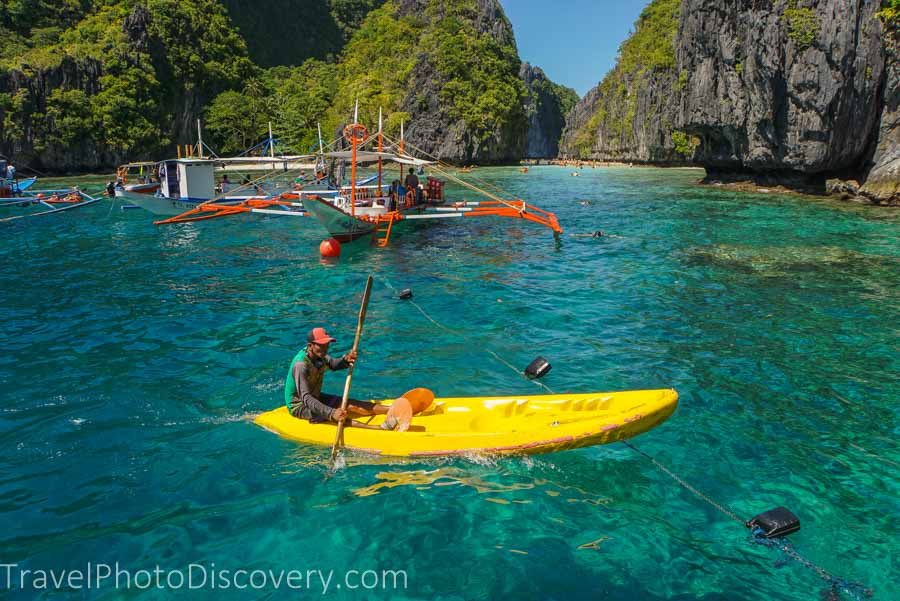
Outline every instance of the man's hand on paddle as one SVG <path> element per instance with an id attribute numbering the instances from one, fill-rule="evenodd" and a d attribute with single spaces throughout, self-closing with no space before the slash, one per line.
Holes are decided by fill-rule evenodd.
<path id="1" fill-rule="evenodd" d="M 354 365 L 357 359 L 357 351 L 353 350 L 349 351 L 344 357 L 344 358 L 351 366 Z"/>
<path id="2" fill-rule="evenodd" d="M 331 418 L 333 421 L 338 422 L 347 417 L 347 411 L 340 408 L 336 408 L 332 413 Z"/>

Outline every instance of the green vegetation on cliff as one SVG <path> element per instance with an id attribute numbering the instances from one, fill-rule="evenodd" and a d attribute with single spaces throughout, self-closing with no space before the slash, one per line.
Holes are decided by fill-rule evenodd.
<path id="1" fill-rule="evenodd" d="M 202 103 L 222 90 L 236 85 L 255 71 L 244 44 L 221 4 L 214 0 L 160 0 L 96 2 L 83 1 L 78 4 L 81 18 L 76 20 L 73 2 L 55 2 L 63 18 L 53 21 L 50 1 L 23 3 L 9 7 L 3 17 L 4 26 L 21 34 L 21 52 L 5 55 L 0 68 L 28 79 L 40 74 L 52 84 L 43 89 L 37 86 L 18 87 L 2 105 L 2 131 L 4 138 L 30 136 L 37 153 L 74 146 L 102 148 L 114 156 L 157 154 L 174 140 L 176 115 L 186 105 Z M 40 25 L 50 22 L 73 25 L 48 38 L 35 39 L 35 29 L 23 26 L 28 22 Z"/>
<path id="2" fill-rule="evenodd" d="M 246 82 L 241 90 L 229 90 L 216 97 L 206 111 L 206 125 L 211 134 L 214 145 L 222 154 L 238 153 L 252 146 L 267 134 L 269 121 L 278 125 L 278 135 L 298 153 L 306 153 L 315 148 L 317 143 L 317 124 L 327 112 L 335 95 L 337 83 L 335 66 L 315 59 L 310 59 L 298 67 L 275 67 Z M 323 131 L 323 137 L 330 138 L 330 133 Z"/>
<path id="3" fill-rule="evenodd" d="M 353 36 L 344 51 L 337 69 L 337 85 L 331 109 L 321 116 L 330 133 L 334 132 L 340 125 L 350 122 L 357 98 L 360 106 L 360 120 L 374 130 L 377 126 L 378 109 L 382 109 L 385 119 L 385 130 L 394 135 L 398 134 L 401 120 L 409 120 L 410 115 L 400 113 L 400 108 L 408 90 L 410 77 L 416 61 L 418 35 L 422 30 L 422 23 L 411 17 L 399 16 L 397 3 L 389 2 L 370 14 Z"/>
<path id="4" fill-rule="evenodd" d="M 439 86 L 441 106 L 447 106 L 452 118 L 461 121 L 482 141 L 507 128 L 525 128 L 523 103 L 525 96 L 524 84 L 518 77 L 520 62 L 514 44 L 501 44 L 489 34 L 476 32 L 474 25 L 473 3 L 467 0 L 429 3 L 424 16 L 401 15 L 399 2 L 389 1 L 367 14 L 334 64 L 315 60 L 298 67 L 269 72 L 263 78 L 264 97 L 255 97 L 246 91 L 227 93 L 215 101 L 207 112 L 209 126 L 223 151 L 229 153 L 265 131 L 266 115 L 277 122 L 282 137 L 301 153 L 315 146 L 317 121 L 322 123 L 324 137 L 330 139 L 339 127 L 351 119 L 355 104 L 359 100 L 360 120 L 376 130 L 379 107 L 383 110 L 385 131 L 394 137 L 399 134 L 401 121 L 410 122 L 411 113 L 402 109 L 409 98 L 427 105 L 428 90 L 416 90 L 412 78 L 414 69 L 425 56 Z M 571 91 L 559 95 L 573 106 L 578 97 Z"/>
<path id="5" fill-rule="evenodd" d="M 245 0 L 221 0 L 246 41 L 250 56 L 256 64 L 262 67 L 287 66 L 298 65 L 311 58 L 332 62 L 370 11 L 383 4 L 384 0 L 266 0 L 262 2 L 249 2 Z"/>
<path id="6" fill-rule="evenodd" d="M 613 141 L 620 145 L 625 143 L 631 132 L 638 126 L 635 122 L 639 94 L 651 83 L 654 77 L 674 72 L 675 66 L 674 42 L 680 13 L 681 0 L 653 0 L 642 12 L 635 25 L 635 31 L 621 44 L 616 66 L 604 78 L 599 86 L 599 98 L 596 109 L 588 122 L 577 131 L 574 138 L 575 152 L 581 157 L 586 158 L 597 140 L 601 129 L 610 133 Z"/>
<path id="7" fill-rule="evenodd" d="M 397 135 L 401 121 L 427 110 L 443 123 L 460 123 L 466 139 L 476 145 L 491 140 L 524 139 L 526 90 L 518 75 L 520 63 L 508 22 L 501 28 L 486 26 L 484 7 L 473 0 L 423 0 L 417 4 L 398 0 L 276 0 L 254 4 L 232 0 L 6 0 L 0 4 L 0 152 L 18 154 L 23 164 L 37 158 L 35 165 L 56 170 L 94 169 L 120 161 L 157 158 L 173 152 L 173 145 L 194 141 L 195 118 L 203 118 L 208 132 L 207 141 L 222 154 L 241 151 L 262 139 L 271 120 L 277 136 L 299 153 L 315 147 L 319 122 L 327 140 L 349 119 L 358 97 L 362 121 L 375 129 L 379 107 L 383 108 L 387 133 Z M 573 92 L 551 83 L 565 111 L 576 99 Z"/>
<path id="8" fill-rule="evenodd" d="M 894 34 L 897 34 L 897 29 L 900 24 L 900 0 L 882 0 L 882 9 L 878 14 L 878 15 L 886 25 L 892 29 Z"/>
<path id="9" fill-rule="evenodd" d="M 415 63 L 415 43 L 422 24 L 408 17 L 398 17 L 396 5 L 390 2 L 369 14 L 352 37 L 336 63 L 310 59 L 297 67 L 276 67 L 266 71 L 238 91 L 230 90 L 216 98 L 206 113 L 214 144 L 223 152 L 230 153 L 245 149 L 265 134 L 269 120 L 275 123 L 280 137 L 298 152 L 305 153 L 316 147 L 318 134 L 317 127 L 321 122 L 324 141 L 329 142 L 337 128 L 350 120 L 356 100 L 360 103 L 360 119 L 374 129 L 377 124 L 378 108 L 382 107 L 385 114 L 385 129 L 392 133 L 399 132 L 400 120 L 409 116 L 398 112 L 405 95 L 411 71 Z"/>
<path id="10" fill-rule="evenodd" d="M 563 116 L 567 115 L 578 102 L 580 98 L 574 89 L 546 80 L 550 87 L 550 91 L 553 96 L 558 99 L 560 106 L 561 112 Z"/>
<path id="11" fill-rule="evenodd" d="M 428 12 L 432 25 L 423 37 L 423 47 L 434 59 L 434 65 L 444 84 L 440 92 L 442 104 L 449 106 L 453 117 L 462 119 L 483 142 L 495 132 L 524 126 L 525 118 L 523 108 L 526 92 L 524 84 L 517 75 L 521 64 L 514 44 L 500 42 L 489 33 L 478 33 L 472 23 L 475 16 L 472 12 L 472 3 L 459 0 L 453 0 L 431 4 Z"/>
<path id="12" fill-rule="evenodd" d="M 789 0 L 788 6 L 784 11 L 782 17 L 786 24 L 788 29 L 788 36 L 801 50 L 810 47 L 813 43 L 818 35 L 820 29 L 820 25 L 817 17 L 814 11 L 809 8 L 798 8 L 796 0 Z"/>

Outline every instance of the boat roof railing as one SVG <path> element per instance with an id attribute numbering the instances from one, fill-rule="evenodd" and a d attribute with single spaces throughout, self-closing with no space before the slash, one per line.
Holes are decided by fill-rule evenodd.
<path id="1" fill-rule="evenodd" d="M 138 168 L 155 166 L 158 165 L 158 161 L 144 161 L 140 162 L 133 162 L 120 165 L 118 169 Z"/>
<path id="2" fill-rule="evenodd" d="M 390 152 L 382 152 L 361 150 L 356 152 L 356 161 L 362 163 L 373 162 L 380 160 L 388 161 L 415 166 L 421 166 L 434 164 L 434 162 L 416 158 L 405 154 L 402 155 Z M 333 158 L 343 160 L 351 160 L 353 156 L 352 151 L 335 151 L 323 153 L 326 158 Z"/>

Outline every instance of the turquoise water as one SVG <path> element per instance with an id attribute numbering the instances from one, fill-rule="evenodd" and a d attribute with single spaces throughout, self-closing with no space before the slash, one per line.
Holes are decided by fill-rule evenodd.
<path id="1" fill-rule="evenodd" d="M 790 537 L 798 552 L 828 571 L 873 588 L 875 599 L 898 599 L 898 474 L 897 430 L 900 219 L 896 210 L 773 194 L 748 194 L 695 186 L 698 171 L 623 169 L 582 170 L 540 167 L 525 175 L 512 168 L 480 169 L 476 174 L 556 213 L 567 232 L 558 248 L 548 230 L 521 221 L 453 220 L 424 225 L 394 238 L 390 249 L 350 248 L 338 262 L 324 262 L 316 251 L 323 234 L 312 220 L 219 221 L 158 229 L 144 211 L 122 212 L 107 205 L 2 227 L 0 286 L 5 325 L 0 332 L 0 499 L 2 563 L 19 563 L 17 570 L 84 570 L 87 563 L 119 563 L 122 570 L 230 570 L 336 570 L 328 598 L 719 600 L 817 599 L 824 584 L 817 574 L 773 549 L 753 544 L 746 530 L 682 488 L 645 458 L 620 444 L 523 459 L 479 458 L 405 462 L 351 456 L 329 477 L 327 451 L 289 443 L 253 425 L 246 418 L 281 404 L 285 368 L 311 326 L 323 325 L 338 336 L 337 353 L 350 347 L 366 274 L 376 278 L 352 394 L 380 399 L 423 385 L 443 396 L 541 393 L 506 364 L 522 368 L 540 353 L 555 366 L 542 383 L 559 392 L 676 387 L 682 399 L 671 420 L 633 443 L 743 519 L 782 504 L 800 516 L 803 529 Z M 405 570 L 406 590 L 334 588 L 353 570 Z M 169 589 L 114 590 L 108 580 L 102 589 L 65 591 L 82 598 L 169 597 Z M 303 589 L 250 591 L 255 597 L 322 597 L 322 588 Z M 21 590 L 13 570 L 13 598 L 50 598 L 51 590 Z M 236 597 L 244 591 L 213 589 L 208 584 L 191 592 L 200 597 Z M 417 307 L 395 299 L 401 288 L 413 288 Z M 613 235 L 599 240 L 569 236 L 599 229 Z M 339 394 L 344 378 L 332 374 L 325 387 Z"/>

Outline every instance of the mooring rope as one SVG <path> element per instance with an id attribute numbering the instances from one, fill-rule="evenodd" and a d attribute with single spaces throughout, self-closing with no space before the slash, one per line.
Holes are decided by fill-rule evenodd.
<path id="1" fill-rule="evenodd" d="M 466 336 L 461 332 L 453 329 L 437 321 L 431 316 L 417 303 L 410 298 L 405 301 L 411 304 L 425 317 L 435 325 L 443 330 L 453 334 L 463 340 L 467 340 Z M 518 369 L 495 352 L 490 349 L 485 349 L 487 353 L 518 374 L 521 374 Z M 387 287 L 395 293 L 399 292 L 384 276 L 380 279 L 385 283 Z M 528 380 L 550 392 L 553 395 L 553 391 L 541 382 L 537 380 Z"/>
<path id="2" fill-rule="evenodd" d="M 423 155 L 434 160 L 433 170 L 458 184 L 495 201 L 517 210 L 521 208 L 508 200 L 504 199 L 500 195 L 511 197 L 516 196 L 508 191 L 490 182 L 475 177 L 471 178 L 475 180 L 481 185 L 477 186 L 465 181 L 449 172 L 449 169 L 453 169 L 453 166 L 445 162 L 421 148 L 407 142 L 403 144 Z M 397 149 L 397 142 L 386 136 L 383 136 Z M 495 190 L 497 194 L 487 191 L 491 188 Z"/>
<path id="3" fill-rule="evenodd" d="M 753 533 L 753 543 L 780 550 L 787 556 L 815 573 L 830 586 L 827 592 L 826 601 L 838 601 L 838 592 L 844 592 L 856 601 L 863 601 L 863 597 L 869 598 L 874 594 L 871 589 L 860 583 L 836 576 L 803 556 L 793 548 L 790 542 L 782 539 L 766 539 L 760 535 L 761 531 L 757 529 Z M 661 463 L 657 459 L 625 439 L 620 442 L 649 461 L 658 469 L 696 497 L 705 502 L 733 521 L 744 527 L 748 526 L 747 522 L 739 517 L 735 512 L 715 501 Z M 440 328 L 461 338 L 467 340 L 464 334 L 439 322 L 430 315 L 419 305 L 410 299 L 406 300 L 419 310 L 427 319 Z M 490 349 L 486 349 L 493 357 L 520 376 L 524 373 Z M 558 394 L 540 381 L 528 379 L 552 394 Z M 386 278 L 382 277 L 387 287 L 394 292 L 399 292 Z"/>

